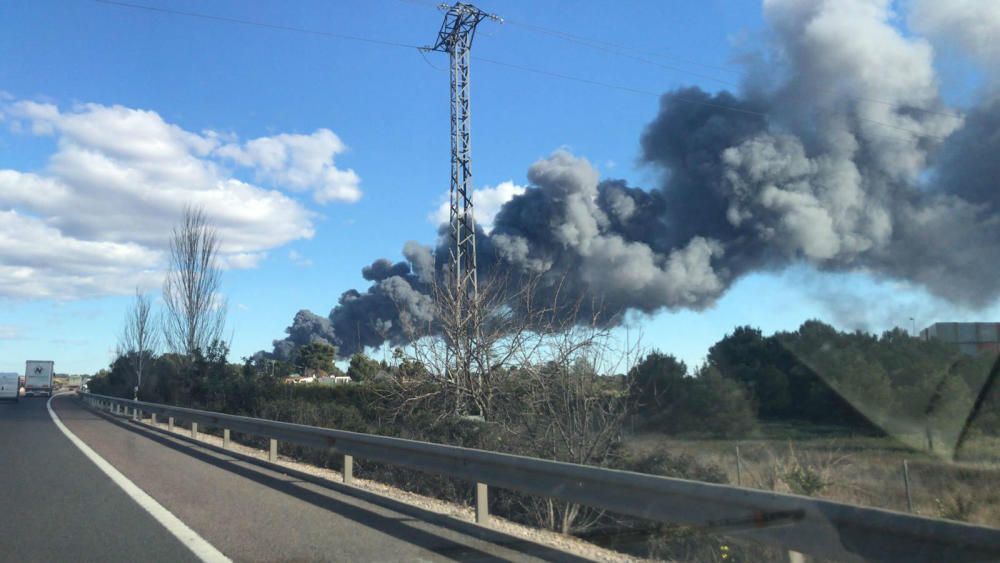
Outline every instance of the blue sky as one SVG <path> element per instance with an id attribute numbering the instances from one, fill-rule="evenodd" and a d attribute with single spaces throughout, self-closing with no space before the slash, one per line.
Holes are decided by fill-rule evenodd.
<path id="1" fill-rule="evenodd" d="M 448 176 L 448 80 L 445 55 L 334 38 L 189 17 L 84 0 L 9 1 L 0 6 L 0 102 L 56 106 L 60 116 L 42 118 L 24 105 L 0 122 L 0 170 L 42 174 L 54 168 L 52 155 L 83 142 L 64 119 L 113 106 L 155 113 L 162 122 L 205 139 L 232 146 L 241 156 L 206 156 L 226 177 L 255 186 L 254 198 L 272 189 L 297 206 L 295 212 L 235 219 L 233 228 L 254 231 L 237 250 L 253 256 L 224 273 L 224 292 L 229 300 L 233 360 L 270 346 L 301 307 L 325 315 L 344 289 L 366 286 L 359 269 L 378 257 L 398 259 L 405 240 L 433 243 L 436 233 L 430 218 L 446 193 Z M 691 2 L 638 1 L 615 3 L 548 0 L 503 2 L 482 0 L 480 8 L 501 14 L 509 24 L 482 23 L 473 49 L 476 56 L 656 93 L 691 84 L 713 92 L 742 78 L 733 57 L 759 43 L 764 30 L 760 6 L 754 2 L 705 1 Z M 525 184 L 528 165 L 562 147 L 588 159 L 608 178 L 623 178 L 635 186 L 653 186 L 658 172 L 638 164 L 639 134 L 657 113 L 658 97 L 602 87 L 475 61 L 472 72 L 475 185 Z M 811 317 L 880 330 L 916 317 L 919 326 L 949 314 L 951 319 L 976 315 L 952 308 L 903 283 L 873 281 L 861 274 L 819 275 L 804 266 L 744 278 L 708 312 L 665 312 L 636 320 L 645 342 L 697 364 L 713 342 L 739 324 L 753 324 L 769 331 L 792 328 Z M 139 281 L 156 293 L 155 241 L 142 248 L 114 248 L 137 253 L 135 270 L 117 270 L 97 282 L 104 290 L 70 280 L 46 293 L 13 289 L 0 294 L 0 371 L 19 371 L 26 359 L 55 359 L 58 372 L 93 372 L 108 365 L 128 299 L 128 281 Z M 423 0 L 229 1 L 135 0 L 139 4 L 418 45 L 433 43 L 442 15 Z M 308 136 L 326 128 L 342 142 L 323 170 L 357 174 L 360 200 L 345 194 L 320 204 L 316 179 L 289 189 L 293 170 L 269 171 L 248 156 L 248 141 L 286 134 Z M 658 67 L 534 31 L 526 23 L 664 54 Z M 959 103 L 969 96 L 973 71 L 954 64 L 942 75 L 946 97 Z M 828 306 L 830 296 L 870 296 L 874 304 L 850 322 Z M 108 237 L 127 228 L 148 232 L 145 240 L 164 239 L 170 214 L 164 209 L 162 222 L 138 214 Z M 103 233 L 99 227 L 59 218 L 50 223 L 65 231 Z M 275 228 L 279 221 L 308 223 L 311 235 Z M 86 210 L 100 214 L 118 205 L 112 198 Z M 29 283 L 48 283 L 46 267 L 37 267 Z M 21 210 L 21 214 L 45 222 L 44 213 Z"/>

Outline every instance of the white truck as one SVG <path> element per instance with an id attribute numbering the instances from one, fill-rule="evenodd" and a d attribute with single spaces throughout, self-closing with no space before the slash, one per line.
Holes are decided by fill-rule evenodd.
<path id="1" fill-rule="evenodd" d="M 11 372 L 0 372 L 0 400 L 11 400 L 15 402 L 19 400 L 20 377 L 19 374 Z"/>
<path id="2" fill-rule="evenodd" d="M 53 389 L 54 361 L 40 361 L 30 360 L 26 362 L 25 375 L 25 396 L 34 396 L 39 395 L 51 396 Z"/>

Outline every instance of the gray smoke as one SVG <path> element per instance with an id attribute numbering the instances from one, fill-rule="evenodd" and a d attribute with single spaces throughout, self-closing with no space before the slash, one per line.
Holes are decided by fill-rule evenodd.
<path id="1" fill-rule="evenodd" d="M 315 314 L 307 310 L 301 310 L 295 315 L 292 326 L 286 329 L 287 337 L 283 340 L 274 341 L 274 356 L 279 359 L 287 361 L 293 360 L 295 351 L 300 347 L 316 342 L 333 345 L 338 340 L 331 321 L 327 318 Z"/>
<path id="2" fill-rule="evenodd" d="M 661 98 L 659 113 L 640 136 L 641 160 L 663 177 L 659 185 L 646 191 L 619 180 L 601 180 L 590 162 L 561 150 L 529 167 L 530 188 L 501 207 L 490 235 L 479 232 L 480 277 L 500 273 L 516 285 L 522 276 L 538 276 L 540 298 L 557 292 L 592 308 L 582 311 L 615 323 L 621 312 L 708 308 L 742 275 L 804 263 L 820 271 L 860 271 L 914 283 L 955 304 L 976 308 L 994 302 L 1000 294 L 1000 193 L 996 186 L 1000 165 L 1000 98 L 984 91 L 981 102 L 963 115 L 942 103 L 933 66 L 933 50 L 928 40 L 904 35 L 893 26 L 889 0 L 765 0 L 764 14 L 770 30 L 768 46 L 750 60 L 744 92 L 710 94 L 693 87 L 669 92 Z M 347 291 L 324 326 L 300 311 L 287 338 L 274 344 L 276 353 L 301 344 L 309 330 L 336 344 L 344 356 L 365 346 L 405 342 L 408 327 L 434 320 L 430 284 L 448 253 L 409 242 L 404 249 L 405 262 L 376 261 L 362 271 L 372 285 L 365 293 Z M 973 21 L 966 1 L 957 15 L 938 3 L 920 12 L 921 25 L 943 35 L 957 16 Z M 983 2 L 984 21 L 991 23 L 994 4 Z"/>

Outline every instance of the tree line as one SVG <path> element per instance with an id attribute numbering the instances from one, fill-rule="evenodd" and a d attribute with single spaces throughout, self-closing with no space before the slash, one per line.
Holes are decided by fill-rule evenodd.
<path id="1" fill-rule="evenodd" d="M 874 334 L 841 331 L 819 321 L 807 321 L 796 330 L 765 336 L 758 328 L 740 326 L 712 346 L 703 365 L 690 367 L 669 353 L 622 346 L 605 325 L 572 312 L 590 309 L 577 302 L 538 303 L 530 281 L 508 289 L 498 277 L 483 284 L 473 301 L 458 303 L 448 287 L 434 288 L 438 326 L 408 325 L 408 344 L 381 361 L 356 353 L 343 371 L 335 365 L 336 348 L 319 340 L 298 348 L 289 362 L 260 354 L 231 363 L 225 333 L 225 301 L 219 297 L 218 237 L 198 210 L 187 210 L 170 243 L 170 268 L 163 289 L 164 311 L 157 317 L 150 298 L 138 292 L 127 313 L 116 359 L 88 383 L 92 392 L 250 416 L 716 482 L 726 482 L 724 471 L 669 452 L 632 454 L 625 444 L 636 433 L 725 438 L 753 437 L 764 424 L 792 423 L 802 428 L 836 427 L 846 432 L 920 439 L 910 447 L 958 447 L 963 437 L 1000 430 L 1000 390 L 988 380 L 996 374 L 996 355 L 965 356 L 954 345 L 915 338 L 898 329 Z M 500 491 L 490 498 L 492 513 L 561 532 L 582 534 L 604 527 L 641 525 L 587 507 Z M 459 502 L 472 500 L 469 484 L 359 459 L 357 470 L 397 486 Z M 291 373 L 348 375 L 355 384 L 334 386 L 284 384 Z M 341 461 L 329 453 L 284 446 L 293 454 L 335 468 Z M 455 346 L 468 326 L 451 325 L 461 307 L 473 319 L 476 338 Z"/>

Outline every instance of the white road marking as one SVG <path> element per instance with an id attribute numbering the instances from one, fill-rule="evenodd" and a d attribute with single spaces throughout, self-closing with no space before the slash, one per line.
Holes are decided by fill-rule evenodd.
<path id="1" fill-rule="evenodd" d="M 230 562 L 229 558 L 203 538 L 136 485 L 82 441 L 65 426 L 51 407 L 51 401 L 56 397 L 52 396 L 47 403 L 47 409 L 56 427 L 116 484 L 202 561 L 215 563 Z"/>

